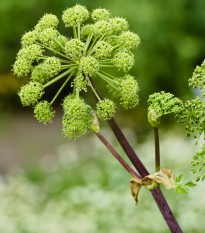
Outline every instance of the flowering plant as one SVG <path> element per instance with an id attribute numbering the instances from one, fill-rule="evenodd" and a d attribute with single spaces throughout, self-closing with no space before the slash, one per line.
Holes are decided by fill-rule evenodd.
<path id="1" fill-rule="evenodd" d="M 93 23 L 85 24 L 90 14 L 86 7 L 79 5 L 74 6 L 63 11 L 62 19 L 66 27 L 73 27 L 73 38 L 68 38 L 58 32 L 57 27 L 59 20 L 55 15 L 45 14 L 39 21 L 33 30 L 24 34 L 21 41 L 22 47 L 18 53 L 17 58 L 13 66 L 13 71 L 16 76 L 21 77 L 30 75 L 31 80 L 18 91 L 23 106 L 34 106 L 34 114 L 38 121 L 46 124 L 52 122 L 55 112 L 52 105 L 63 89 L 68 84 L 73 88 L 72 92 L 65 97 L 62 104 L 64 113 L 62 123 L 62 132 L 68 139 L 75 139 L 92 129 L 109 150 L 133 177 L 130 182 L 131 190 L 136 202 L 140 188 L 144 186 L 150 190 L 163 216 L 172 232 L 182 232 L 165 199 L 159 188 L 159 184 L 163 184 L 168 189 L 176 188 L 177 193 L 186 193 L 188 188 L 196 185 L 190 181 L 184 185 L 180 184 L 182 175 L 175 179 L 173 172 L 168 169 L 160 169 L 160 157 L 158 129 L 162 115 L 175 114 L 179 123 L 186 123 L 187 134 L 199 137 L 204 131 L 204 102 L 199 98 L 184 103 L 180 99 L 169 93 L 161 92 L 150 95 L 148 101 L 148 121 L 154 129 L 155 141 L 155 173 L 150 175 L 132 148 L 114 119 L 116 105 L 112 99 L 102 97 L 95 84 L 95 79 L 102 79 L 112 97 L 117 99 L 122 107 L 126 109 L 135 108 L 139 103 L 139 85 L 135 78 L 128 73 L 134 64 L 134 57 L 132 50 L 137 49 L 140 43 L 140 39 L 138 35 L 130 31 L 126 19 L 119 17 L 111 17 L 110 12 L 105 9 L 95 9 L 91 14 Z M 131 168 L 103 136 L 100 132 L 98 119 L 107 120 L 117 139 L 138 172 Z M 204 88 L 204 62 L 201 67 L 197 67 L 190 82 L 190 86 Z M 46 88 L 64 78 L 64 82 L 51 101 L 41 100 Z M 194 156 L 193 166 L 199 166 L 198 171 L 203 173 L 196 180 L 204 179 L 204 146 L 201 151 Z M 89 89 L 94 93 L 97 103 L 95 109 L 87 104 L 81 93 Z M 118 75 L 114 75 L 107 71 L 108 66 L 118 69 Z M 191 171 L 196 172 L 196 168 Z"/>

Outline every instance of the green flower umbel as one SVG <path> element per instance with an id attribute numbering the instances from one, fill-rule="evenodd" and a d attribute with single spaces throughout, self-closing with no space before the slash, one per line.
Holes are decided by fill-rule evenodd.
<path id="1" fill-rule="evenodd" d="M 52 106 L 55 101 L 63 89 L 74 90 L 65 99 L 63 105 L 64 112 L 63 121 L 63 132 L 69 139 L 74 139 L 85 133 L 90 129 L 93 129 L 92 122 L 98 117 L 103 120 L 108 120 L 114 117 L 116 107 L 113 101 L 108 98 L 101 100 L 96 91 L 92 82 L 96 80 L 101 79 L 112 93 L 119 101 L 122 107 L 126 109 L 134 108 L 138 105 L 139 101 L 138 93 L 139 89 L 137 81 L 128 73 L 134 65 L 134 55 L 132 50 L 137 49 L 140 43 L 140 39 L 137 34 L 129 30 L 129 25 L 126 19 L 119 17 L 112 17 L 109 11 L 103 8 L 95 9 L 90 13 L 86 7 L 78 4 L 63 11 L 62 18 L 65 27 L 72 28 L 73 36 L 63 35 L 58 31 L 59 18 L 52 14 L 45 14 L 37 23 L 32 30 L 27 32 L 22 36 L 21 43 L 22 47 L 18 53 L 13 68 L 14 74 L 19 77 L 30 76 L 31 81 L 20 89 L 18 94 L 24 106 L 35 106 L 34 111 L 35 117 L 44 124 L 52 122 L 54 116 L 54 112 Z M 81 97 L 81 91 L 91 91 L 94 93 L 99 101 L 96 106 L 96 115 Z M 58 81 L 62 84 L 49 103 L 47 100 L 40 100 L 43 94 L 47 89 L 51 85 Z M 93 21 L 85 24 L 90 15 Z M 115 69 L 115 77 L 110 73 L 111 69 Z"/>
<path id="2" fill-rule="evenodd" d="M 70 139 L 75 139 L 80 136 L 84 134 L 90 129 L 92 121 L 92 114 L 91 116 L 92 111 L 91 107 L 89 105 L 85 104 L 84 100 L 80 98 L 75 98 L 71 95 L 70 95 L 65 98 L 63 105 L 64 113 L 63 120 L 62 125 L 63 123 L 63 134 Z"/>
<path id="3" fill-rule="evenodd" d="M 35 107 L 34 112 L 35 116 L 39 122 L 41 122 L 45 124 L 50 123 L 51 123 L 53 118 L 54 118 L 55 112 L 51 106 L 49 102 L 45 101 L 41 101 L 43 102 L 39 102 Z"/>

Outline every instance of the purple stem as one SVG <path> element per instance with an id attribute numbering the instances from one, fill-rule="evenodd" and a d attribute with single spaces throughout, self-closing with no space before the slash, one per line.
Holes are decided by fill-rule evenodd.
<path id="1" fill-rule="evenodd" d="M 143 179 L 128 165 L 125 161 L 109 143 L 105 138 L 99 131 L 98 133 L 95 134 L 98 136 L 98 137 L 108 149 L 114 156 L 122 165 L 125 169 L 135 177 L 136 177 L 141 180 Z"/>
<path id="2" fill-rule="evenodd" d="M 149 174 L 147 170 L 140 160 L 127 140 L 123 133 L 114 119 L 113 117 L 112 119 L 108 120 L 108 122 L 118 141 L 130 160 L 133 164 L 134 166 L 142 177 L 149 175 Z M 160 189 L 161 188 L 155 188 L 155 189 L 151 191 L 152 195 L 160 210 L 169 228 L 172 233 L 183 233 L 174 216 Z M 93 86 L 97 94 L 98 94 L 101 99 L 103 99 L 100 93 L 96 87 L 92 79 L 90 78 L 91 83 Z"/>

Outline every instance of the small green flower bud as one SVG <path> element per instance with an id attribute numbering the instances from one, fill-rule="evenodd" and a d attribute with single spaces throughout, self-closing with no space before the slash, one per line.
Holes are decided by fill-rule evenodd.
<path id="1" fill-rule="evenodd" d="M 113 31 L 112 32 L 112 27 L 111 23 L 108 23 L 110 22 L 103 20 L 99 20 L 101 21 L 97 21 L 93 26 L 93 32 L 94 36 L 99 37 L 103 36 L 107 36 L 111 35 Z"/>
<path id="2" fill-rule="evenodd" d="M 40 64 L 34 68 L 31 74 L 31 80 L 34 81 L 38 82 L 42 84 L 46 83 L 47 79 L 47 75 L 42 66 L 42 63 Z"/>
<path id="3" fill-rule="evenodd" d="M 43 54 L 43 51 L 39 45 L 33 44 L 34 45 L 30 45 L 19 50 L 18 54 L 17 55 L 17 59 L 14 64 L 13 67 L 14 74 L 18 77 L 22 77 L 27 75 L 29 74 L 32 67 L 32 63 L 40 56 Z"/>
<path id="4" fill-rule="evenodd" d="M 108 99 L 106 99 L 98 101 L 97 106 L 96 104 L 97 112 L 97 116 L 103 120 L 108 120 L 115 116 L 115 110 L 116 106 L 115 106 L 114 102 Z"/>
<path id="5" fill-rule="evenodd" d="M 85 45 L 86 44 L 82 42 L 78 39 L 72 39 L 68 41 L 65 45 L 65 52 L 68 57 L 78 57 L 82 55 L 84 50 Z"/>
<path id="6" fill-rule="evenodd" d="M 85 6 L 77 5 L 75 7 L 69 8 L 63 12 L 62 19 L 65 24 L 66 27 L 77 27 L 77 26 L 79 22 L 80 24 L 87 20 L 88 16 L 89 18 L 89 13 Z"/>
<path id="7" fill-rule="evenodd" d="M 50 57 L 48 58 L 42 63 L 42 67 L 44 71 L 47 75 L 48 80 L 50 78 L 51 78 L 56 75 L 60 72 L 62 67 L 61 68 L 61 63 L 59 59 L 53 56 L 54 57 Z"/>
<path id="8" fill-rule="evenodd" d="M 49 46 L 52 42 L 53 40 L 58 38 L 58 31 L 55 29 L 51 28 L 47 28 L 45 29 L 38 34 L 38 38 L 42 44 L 43 44 L 47 46 Z"/>
<path id="9" fill-rule="evenodd" d="M 16 75 L 17 77 L 21 77 L 26 76 L 29 74 L 32 67 L 30 61 L 29 63 L 26 59 L 22 58 L 17 58 L 17 60 L 15 62 L 13 66 L 13 71 L 15 76 Z"/>
<path id="10" fill-rule="evenodd" d="M 134 57 L 133 53 L 132 53 L 129 51 L 123 50 L 125 51 L 120 51 L 114 55 L 113 59 L 113 63 L 119 70 L 123 70 L 125 72 L 129 71 L 133 66 L 134 64 Z"/>
<path id="11" fill-rule="evenodd" d="M 58 18 L 55 15 L 51 14 L 45 14 L 39 21 L 37 25 L 35 26 L 35 30 L 39 31 L 43 31 L 44 29 L 51 28 L 56 28 L 59 22 Z"/>
<path id="12" fill-rule="evenodd" d="M 92 118 L 91 114 L 92 110 L 90 106 L 86 104 L 85 103 L 83 99 L 79 98 L 74 98 L 71 94 L 64 99 L 63 106 L 64 111 L 63 122 L 62 120 L 63 127 L 62 131 L 64 135 L 70 139 L 75 139 L 84 134 L 90 129 L 92 122 Z"/>
<path id="13" fill-rule="evenodd" d="M 43 89 L 44 89 L 43 85 L 37 82 L 30 81 L 29 83 L 24 86 L 23 85 L 18 93 L 19 97 L 20 97 L 21 101 L 24 106 L 28 106 L 36 104 L 40 98 L 41 98 L 44 93 Z"/>
<path id="14" fill-rule="evenodd" d="M 92 55 L 98 59 L 103 59 L 111 57 L 112 53 L 112 47 L 108 42 L 102 41 L 98 41 L 95 46 L 93 50 L 94 51 L 94 55 Z"/>
<path id="15" fill-rule="evenodd" d="M 113 33 L 118 34 L 127 30 L 128 30 L 129 26 L 127 20 L 123 18 L 119 17 L 113 17 L 115 18 L 111 18 L 109 21 L 111 24 L 113 29 Z"/>
<path id="16" fill-rule="evenodd" d="M 128 31 L 124 32 L 119 36 L 119 43 L 121 46 L 126 48 L 127 49 L 135 49 L 139 46 L 140 42 L 140 39 L 138 35 L 132 32 Z"/>
<path id="17" fill-rule="evenodd" d="M 95 58 L 91 56 L 86 56 L 88 57 L 83 57 L 81 58 L 80 67 L 81 73 L 82 71 L 85 75 L 89 75 L 91 76 L 99 70 L 99 64 L 96 58 Z"/>
<path id="18" fill-rule="evenodd" d="M 47 101 L 42 101 L 38 103 L 35 107 L 34 112 L 35 116 L 39 122 L 41 122 L 45 124 L 50 123 L 51 123 L 53 118 L 54 118 L 55 112 L 51 106 Z"/>
<path id="19" fill-rule="evenodd" d="M 82 73 L 79 73 L 75 78 L 73 82 L 72 81 L 72 86 L 76 87 L 74 88 L 80 91 L 82 90 L 87 91 L 87 80 Z"/>
<path id="20" fill-rule="evenodd" d="M 108 19 L 110 16 L 110 12 L 108 10 L 99 8 L 100 9 L 97 9 L 93 10 L 92 15 L 91 15 L 93 20 L 95 21 L 104 20 L 108 20 Z"/>
<path id="21" fill-rule="evenodd" d="M 205 77 L 205 59 L 202 64 L 200 65 L 202 66 L 197 66 L 193 73 L 193 75 L 191 79 L 189 79 L 189 86 L 193 87 L 194 88 L 199 87 L 197 88 L 204 89 L 205 87 L 205 81 L 204 83 Z"/>
<path id="22" fill-rule="evenodd" d="M 21 43 L 24 48 L 25 47 L 32 45 L 37 41 L 37 35 L 36 31 L 30 31 L 26 33 L 22 36 Z"/>
<path id="23" fill-rule="evenodd" d="M 44 50 L 42 50 L 42 48 L 38 45 L 34 44 L 26 47 L 22 47 L 24 48 L 20 49 L 17 55 L 17 59 L 26 59 L 30 64 L 40 56 L 43 54 Z"/>
<path id="24" fill-rule="evenodd" d="M 121 79 L 121 81 L 119 87 L 120 104 L 126 109 L 128 109 L 135 108 L 139 103 L 139 98 L 138 94 L 139 88 L 137 81 L 133 77 L 129 75 L 125 75 L 125 77 Z"/>

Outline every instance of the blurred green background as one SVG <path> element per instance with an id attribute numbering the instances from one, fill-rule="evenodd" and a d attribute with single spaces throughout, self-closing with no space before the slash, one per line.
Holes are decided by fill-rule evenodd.
<path id="1" fill-rule="evenodd" d="M 140 204 L 136 208 L 129 192 L 129 176 L 92 135 L 88 135 L 74 142 L 70 142 L 61 135 L 61 122 L 62 112 L 60 108 L 52 125 L 46 126 L 39 124 L 33 117 L 32 109 L 23 108 L 16 93 L 20 86 L 25 80 L 14 77 L 11 72 L 16 54 L 20 48 L 20 39 L 24 32 L 30 30 L 44 13 L 53 13 L 60 18 L 63 10 L 78 3 L 87 6 L 90 11 L 99 7 L 109 9 L 113 16 L 121 16 L 126 18 L 130 24 L 130 29 L 141 36 L 141 44 L 135 53 L 136 64 L 131 72 L 139 81 L 141 106 L 135 110 L 127 111 L 118 110 L 117 120 L 124 129 L 136 150 L 149 168 L 153 173 L 153 139 L 146 118 L 146 102 L 149 94 L 162 90 L 170 92 L 184 99 L 192 98 L 193 92 L 189 89 L 187 81 L 192 75 L 194 68 L 203 62 L 205 51 L 205 0 L 153 0 L 83 0 L 76 1 L 70 0 L 0 0 L 0 19 L 1 25 L 0 38 L 0 171 L 2 175 L 0 185 L 0 232 L 9 233 L 46 233 L 109 232 L 115 233 L 144 232 L 169 232 L 155 204 L 147 191 L 143 190 L 140 196 Z M 185 232 L 204 232 L 205 227 L 203 219 L 204 214 L 204 201 L 203 196 L 204 188 L 202 183 L 184 196 L 179 196 L 172 192 L 164 192 Z M 184 172 L 189 180 L 189 161 L 194 151 L 194 143 L 186 139 L 184 135 L 177 131 L 167 118 L 162 135 L 162 145 L 163 165 L 172 169 L 177 174 Z M 115 141 L 103 124 L 105 133 L 122 154 L 123 154 Z M 66 29 L 61 21 L 59 31 L 66 35 Z M 172 133 L 165 127 L 168 120 L 172 127 Z"/>

